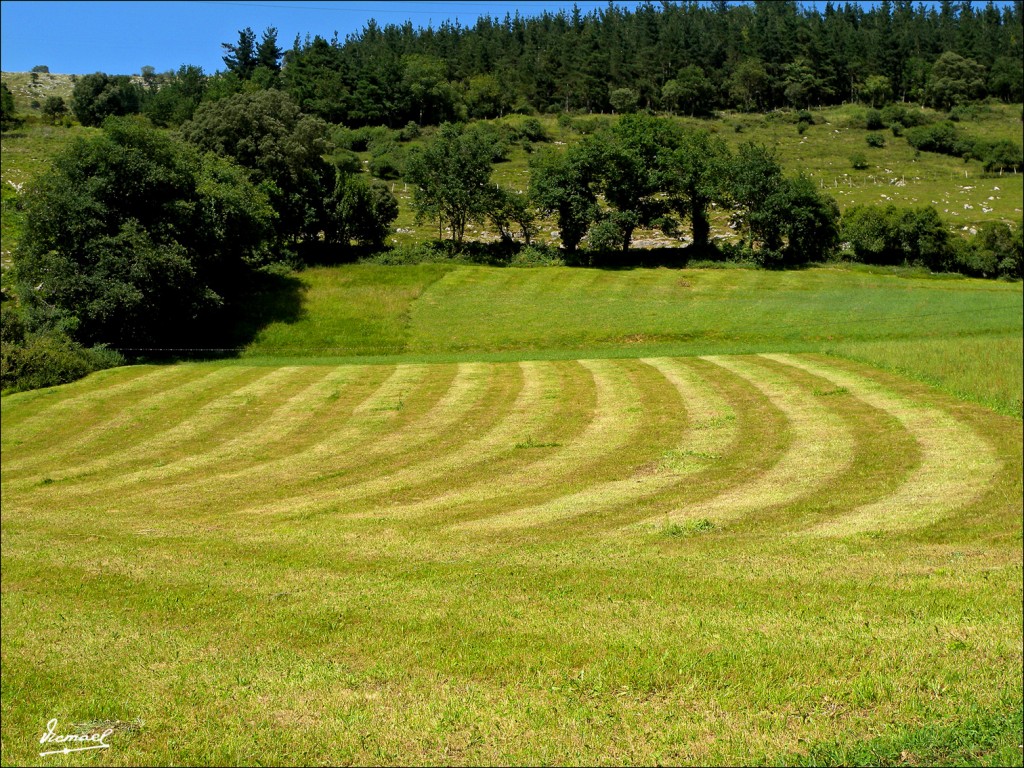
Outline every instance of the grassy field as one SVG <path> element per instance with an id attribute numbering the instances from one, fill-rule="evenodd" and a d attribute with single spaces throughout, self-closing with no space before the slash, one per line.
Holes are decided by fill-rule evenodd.
<path id="1" fill-rule="evenodd" d="M 743 270 L 526 270 L 428 265 L 404 268 L 358 265 L 303 272 L 294 321 L 270 326 L 239 360 L 111 369 L 70 385 L 2 397 L 2 760 L 3 764 L 637 763 L 1022 765 L 1022 435 L 1020 417 L 1021 285 L 827 268 L 780 274 Z M 115 730 L 102 754 L 40 757 L 39 738 L 53 717 L 61 734 Z"/>
<path id="2" fill-rule="evenodd" d="M 98 764 L 740 763 L 1021 764 L 1021 422 L 864 366 L 811 354 L 328 366 L 187 365 L 112 369 L 67 386 L 3 397 L 3 764 L 75 765 L 81 755 L 38 757 L 44 724 L 56 716 L 60 733 L 112 728 L 111 749 L 85 759 Z"/>
<path id="3" fill-rule="evenodd" d="M 466 361 L 812 351 L 842 355 L 894 370 L 1019 418 L 1022 411 L 1022 296 L 1020 284 L 970 279 L 946 279 L 874 269 L 835 267 L 776 273 L 755 270 L 641 269 L 619 271 L 571 268 L 517 269 L 429 264 L 403 268 L 369 265 L 309 269 L 298 275 L 302 311 L 294 319 L 268 324 L 241 355 L 244 362 L 338 363 L 353 359 L 382 363 L 396 354 L 409 361 Z"/>

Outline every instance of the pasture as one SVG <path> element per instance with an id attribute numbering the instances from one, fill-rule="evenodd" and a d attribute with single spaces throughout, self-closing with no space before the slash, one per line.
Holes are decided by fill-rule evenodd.
<path id="1" fill-rule="evenodd" d="M 522 270 L 428 265 L 395 269 L 361 265 L 302 272 L 299 313 L 270 327 L 237 360 L 111 369 L 66 386 L 4 396 L 3 407 L 3 764 L 278 763 L 1021 764 L 1022 572 L 1020 387 L 1004 380 L 1021 351 L 1020 285 L 822 268 L 778 275 L 744 270 Z M 62 733 L 112 727 L 111 748 L 96 756 L 38 756 L 45 723 L 56 716 Z M 984 368 L 992 364 L 1001 413 L 980 404 Z M 909 370 L 919 380 L 821 351 L 837 351 Z M 319 344 L 335 350 L 304 358 L 286 347 Z"/>

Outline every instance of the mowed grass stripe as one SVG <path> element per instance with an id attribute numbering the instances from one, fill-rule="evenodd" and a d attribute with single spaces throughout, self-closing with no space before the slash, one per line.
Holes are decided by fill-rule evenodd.
<path id="1" fill-rule="evenodd" d="M 91 509 L 104 513 L 115 505 L 120 511 L 136 506 L 145 511 L 152 522 L 154 508 L 164 514 L 176 509 L 187 511 L 189 504 L 218 504 L 218 494 L 247 493 L 261 480 L 260 463 L 248 462 L 239 470 L 204 474 L 201 480 L 174 478 L 168 483 L 162 483 L 157 479 L 144 484 L 130 483 L 104 488 L 84 489 L 76 493 L 72 487 L 66 501 L 73 504 L 80 515 Z M 368 401 L 381 397 L 388 384 L 396 378 L 396 366 L 362 366 L 353 369 L 357 375 L 331 387 L 329 392 L 318 391 L 319 396 L 326 397 L 316 408 L 321 420 L 311 420 L 309 426 L 287 443 L 265 447 L 271 457 L 263 464 L 276 465 L 287 462 L 294 456 L 325 439 L 332 439 L 336 433 L 335 424 L 348 422 L 356 409 Z M 61 492 L 59 484 L 33 489 L 32 496 L 21 501 L 46 510 L 52 507 L 52 494 Z"/>
<path id="2" fill-rule="evenodd" d="M 435 524 L 444 524 L 457 515 L 460 519 L 453 528 L 463 531 L 493 531 L 540 523 L 562 511 L 558 499 L 584 492 L 594 487 L 631 477 L 638 466 L 678 439 L 679 421 L 673 414 L 679 407 L 678 393 L 657 372 L 635 360 L 585 360 L 579 362 L 593 376 L 596 398 L 585 429 L 545 457 L 529 462 L 502 476 L 500 484 L 472 488 L 456 499 L 447 498 L 432 510 Z"/>
<path id="3" fill-rule="evenodd" d="M 692 480 L 690 476 L 706 468 L 707 464 L 725 453 L 738 434 L 733 408 L 714 388 L 673 359 L 641 359 L 640 362 L 656 370 L 673 388 L 679 400 L 668 405 L 675 431 L 682 433 L 675 441 L 675 447 L 642 465 L 627 478 L 595 483 L 573 493 L 565 493 L 547 501 L 463 524 L 462 528 L 468 530 L 492 530 L 515 529 L 556 522 L 624 505 L 630 505 L 679 483 Z M 643 402 L 648 405 L 646 391 Z"/>
<path id="4" fill-rule="evenodd" d="M 183 406 L 190 410 L 216 399 L 235 388 L 248 377 L 266 375 L 251 368 L 186 364 L 174 367 L 177 376 L 161 377 L 161 386 L 149 395 L 131 401 L 108 419 L 70 440 L 61 440 L 56 433 L 46 446 L 36 446 L 37 455 L 25 461 L 12 461 L 4 470 L 19 473 L 43 463 L 69 472 L 77 466 L 74 462 L 90 463 L 97 455 L 113 454 L 130 455 L 139 444 L 153 439 L 156 434 L 173 429 L 179 422 L 178 409 Z"/>
<path id="5" fill-rule="evenodd" d="M 158 384 L 161 377 L 172 375 L 179 371 L 174 367 L 168 366 L 135 365 L 119 367 L 96 372 L 71 384 L 8 394 L 0 398 L 0 408 L 5 426 L 12 429 L 17 428 L 21 440 L 46 429 L 55 410 L 76 416 L 74 427 L 84 427 L 104 414 L 103 405 L 110 405 L 111 397 L 116 397 L 123 393 Z"/>
<path id="6" fill-rule="evenodd" d="M 234 471 L 208 474 L 192 482 L 175 482 L 163 487 L 142 490 L 137 495 L 127 488 L 127 495 L 118 501 L 150 504 L 162 509 L 180 507 L 183 501 L 200 509 L 211 506 L 225 509 L 263 495 L 273 498 L 301 486 L 322 472 L 322 468 L 334 458 L 352 452 L 355 456 L 366 445 L 376 440 L 397 422 L 402 423 L 415 409 L 406 410 L 402 405 L 406 400 L 414 401 L 416 389 L 422 385 L 429 366 L 414 364 L 403 364 L 385 368 L 386 378 L 369 391 L 352 392 L 358 399 L 341 410 L 341 418 L 333 418 L 315 442 L 293 452 L 273 451 L 275 458 L 265 461 L 257 461 Z"/>
<path id="7" fill-rule="evenodd" d="M 181 458 L 207 453 L 260 415 L 267 405 L 278 401 L 288 389 L 293 380 L 293 369 L 263 369 L 252 367 L 243 369 L 245 380 L 195 408 L 176 420 L 172 426 L 134 444 L 131 451 L 115 451 L 104 453 L 89 461 L 50 472 L 53 481 L 76 484 L 83 479 L 86 485 L 103 485 L 103 475 L 114 478 L 121 485 L 138 481 L 137 472 L 152 469 L 154 464 L 164 464 Z"/>
<path id="8" fill-rule="evenodd" d="M 332 435 L 347 433 L 351 436 L 378 437 L 386 441 L 396 432 L 352 429 L 351 425 L 358 422 L 397 427 L 398 432 L 412 424 L 411 437 L 425 441 L 451 441 L 451 435 L 442 431 L 433 436 L 429 426 L 442 418 L 460 419 L 467 439 L 486 429 L 493 419 L 513 402 L 522 387 L 518 364 L 501 367 L 509 375 L 480 377 L 472 375 L 478 366 L 437 365 L 429 368 L 406 366 L 392 370 L 388 379 L 347 409 L 319 411 L 320 420 L 329 423 L 326 432 L 335 447 L 335 464 L 325 459 L 312 464 L 309 457 L 313 451 L 324 453 L 324 439 L 287 457 L 249 467 L 242 473 L 215 473 L 191 483 L 176 478 L 170 484 L 133 494 L 130 489 L 118 501 L 124 510 L 134 508 L 141 514 L 156 507 L 164 511 L 163 522 L 170 526 L 173 514 L 191 517 L 208 513 L 215 518 L 247 511 L 269 520 L 273 515 L 294 512 L 298 506 L 311 510 L 338 492 L 332 483 L 349 483 L 366 475 L 358 466 L 373 449 L 373 441 L 360 446 L 339 443 Z M 403 391 L 409 405 L 400 412 L 417 414 L 412 421 L 386 420 L 394 414 L 395 395 Z M 419 376 L 426 374 L 425 385 L 433 393 L 423 398 L 408 387 L 410 371 Z M 334 476 L 335 468 L 347 460 L 358 469 Z M 443 447 L 426 445 L 422 453 L 435 459 Z M 399 444 L 391 456 L 403 460 Z M 362 370 L 388 370 L 380 366 L 364 366 Z M 441 417 L 441 410 L 451 410 L 451 414 Z M 256 507 L 251 507 L 254 499 L 262 500 Z M 244 483 L 236 479 L 244 473 Z"/>
<path id="9" fill-rule="evenodd" d="M 795 355 L 765 355 L 765 357 L 806 370 L 829 380 L 871 405 L 892 414 L 917 440 L 921 454 L 920 464 L 891 495 L 872 503 L 855 508 L 848 513 L 813 528 L 808 532 L 828 536 L 839 536 L 874 530 L 897 531 L 921 527 L 937 521 L 970 504 L 983 494 L 1000 466 L 992 446 L 975 431 L 942 409 L 900 394 L 865 376 L 851 373 Z"/>
<path id="10" fill-rule="evenodd" d="M 76 493 L 87 493 L 99 490 L 113 491 L 148 483 L 165 484 L 182 475 L 215 466 L 219 472 L 241 459 L 255 445 L 265 448 L 313 418 L 308 408 L 296 408 L 296 404 L 307 399 L 310 393 L 355 377 L 355 371 L 350 367 L 332 370 L 313 366 L 291 366 L 282 368 L 230 395 L 182 418 L 181 430 L 174 434 L 167 434 L 147 445 L 145 451 L 133 457 L 145 465 L 130 472 L 120 468 L 115 472 L 103 471 L 103 464 L 109 465 L 109 459 L 101 459 L 85 473 L 64 477 L 65 482 L 74 485 Z M 211 418 L 220 410 L 225 420 L 218 421 Z M 205 420 L 202 411 L 209 411 Z"/>
<path id="11" fill-rule="evenodd" d="M 144 407 L 183 384 L 195 380 L 198 370 L 209 376 L 216 370 L 182 366 L 145 367 L 97 372 L 82 380 L 58 387 L 8 395 L 0 399 L 5 404 L 4 432 L 18 435 L 18 445 L 10 445 L 9 455 L 4 455 L 4 471 L 13 471 L 60 456 L 68 455 L 113 427 L 126 422 L 126 401 L 145 402 Z M 112 383 L 111 377 L 102 374 L 123 371 L 135 374 L 123 381 L 119 375 Z M 53 404 L 43 401 L 38 411 L 33 407 L 44 395 L 59 397 Z"/>
<path id="12" fill-rule="evenodd" d="M 519 380 L 516 395 L 478 410 L 478 419 L 471 421 L 464 433 L 468 440 L 453 450 L 438 450 L 428 445 L 416 456 L 416 460 L 394 471 L 384 467 L 378 475 L 353 484 L 340 482 L 334 487 L 312 490 L 240 513 L 257 513 L 268 518 L 316 515 L 343 511 L 349 518 L 364 515 L 376 517 L 384 507 L 390 516 L 409 497 L 421 498 L 424 488 L 441 480 L 445 488 L 452 489 L 462 479 L 496 471 L 502 456 L 511 450 L 515 440 L 521 438 L 524 427 L 538 434 L 547 434 L 561 412 L 560 393 L 564 391 L 573 364 L 550 364 L 524 362 L 516 364 L 487 365 L 491 377 L 506 382 L 511 375 Z"/>
<path id="13" fill-rule="evenodd" d="M 707 356 L 703 359 L 744 378 L 773 403 L 783 415 L 791 432 L 790 444 L 774 464 L 755 477 L 724 490 L 715 496 L 669 512 L 669 521 L 706 518 L 715 522 L 733 520 L 764 509 L 789 503 L 825 485 L 853 461 L 853 440 L 846 424 L 809 392 L 803 391 L 790 380 L 756 364 L 749 357 Z"/>
<path id="14" fill-rule="evenodd" d="M 782 507 L 769 508 L 747 516 L 745 524 L 762 528 L 769 525 L 775 530 L 793 532 L 845 513 L 854 507 L 880 500 L 892 494 L 919 465 L 921 457 L 917 441 L 893 415 L 855 397 L 846 389 L 810 372 L 761 357 L 759 364 L 775 370 L 792 380 L 800 388 L 818 398 L 845 422 L 854 440 L 854 460 L 818 491 Z"/>

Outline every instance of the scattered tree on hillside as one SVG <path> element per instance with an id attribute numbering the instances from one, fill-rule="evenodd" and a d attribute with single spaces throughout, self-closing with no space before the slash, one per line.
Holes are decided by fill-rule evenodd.
<path id="1" fill-rule="evenodd" d="M 249 27 L 239 31 L 239 36 L 237 44 L 224 43 L 220 44 L 226 53 L 222 58 L 229 72 L 233 73 L 243 80 L 249 80 L 259 62 L 257 57 L 255 32 Z"/>
<path id="2" fill-rule="evenodd" d="M 595 172 L 585 147 L 576 144 L 565 151 L 548 150 L 535 155 L 530 162 L 530 197 L 540 212 L 546 215 L 555 214 L 562 246 L 571 254 L 576 251 L 598 213 L 598 205 L 596 196 L 591 188 L 594 182 Z"/>
<path id="3" fill-rule="evenodd" d="M 139 112 L 143 97 L 142 89 L 126 75 L 113 76 L 100 72 L 80 77 L 74 86 L 71 107 L 76 119 L 84 126 L 94 127 L 99 125 L 108 117 L 135 114 Z"/>
<path id="4" fill-rule="evenodd" d="M 15 104 L 13 94 L 8 87 L 6 83 L 0 83 L 0 129 L 6 130 L 10 126 L 15 125 L 18 121 L 15 110 Z"/>
<path id="5" fill-rule="evenodd" d="M 437 222 L 439 238 L 443 236 L 444 229 L 448 229 L 455 244 L 463 243 L 467 223 L 473 222 L 482 223 L 493 209 L 496 197 L 496 188 L 490 180 L 492 170 L 493 142 L 482 131 L 470 129 L 461 124 L 445 123 L 438 130 L 434 137 L 424 145 L 412 148 L 408 154 L 405 178 L 413 186 L 413 205 L 418 221 L 433 220 Z"/>
<path id="6" fill-rule="evenodd" d="M 48 96 L 42 107 L 42 113 L 51 123 L 55 124 L 61 121 L 66 115 L 68 111 L 67 106 L 63 98 L 59 96 Z"/>
<path id="7" fill-rule="evenodd" d="M 678 146 L 668 158 L 668 181 L 674 208 L 681 217 L 690 220 L 693 246 L 698 249 L 706 248 L 709 243 L 710 230 L 709 209 L 712 203 L 726 206 L 729 202 L 728 178 L 732 160 L 731 153 L 724 141 L 704 130 L 687 132 L 682 135 Z"/>

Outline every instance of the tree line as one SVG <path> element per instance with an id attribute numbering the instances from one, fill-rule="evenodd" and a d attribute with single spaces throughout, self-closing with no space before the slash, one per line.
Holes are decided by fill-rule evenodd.
<path id="1" fill-rule="evenodd" d="M 290 94 L 304 113 L 349 126 L 431 124 L 498 117 L 510 113 L 626 113 L 641 110 L 698 116 L 720 109 L 763 111 L 784 107 L 801 109 L 857 101 L 879 107 L 891 102 L 913 101 L 944 110 L 990 96 L 1010 103 L 1024 100 L 1022 0 L 999 4 L 944 1 L 937 6 L 902 0 L 885 0 L 869 7 L 847 2 L 804 7 L 793 0 L 734 4 L 720 0 L 711 3 L 683 2 L 644 3 L 633 9 L 613 5 L 584 14 L 578 9 L 530 16 L 482 17 L 470 27 L 449 20 L 436 27 L 369 23 L 343 40 L 308 35 L 285 50 L 272 26 L 259 36 L 250 28 L 240 29 L 237 41 L 222 44 L 224 69 L 210 75 L 192 64 L 161 74 L 146 66 L 138 78 L 97 73 L 79 78 L 71 104 L 52 96 L 46 114 L 57 119 L 69 109 L 83 125 L 99 125 L 106 116 L 142 112 L 159 126 L 176 126 L 190 119 L 197 105 L 244 91 L 279 89 Z"/>

